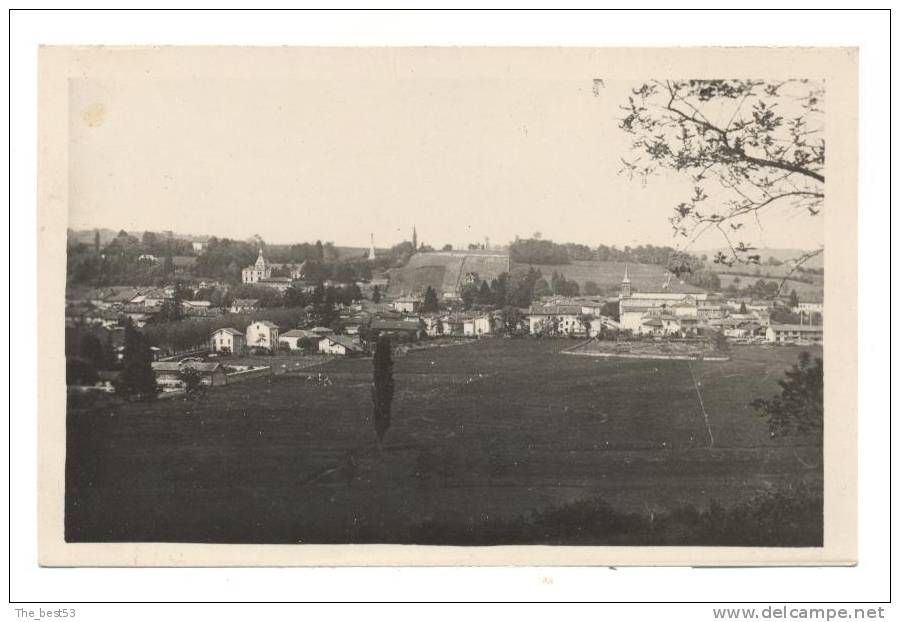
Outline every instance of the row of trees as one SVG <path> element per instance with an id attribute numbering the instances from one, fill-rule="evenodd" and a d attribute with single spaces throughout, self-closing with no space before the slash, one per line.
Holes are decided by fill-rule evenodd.
<path id="1" fill-rule="evenodd" d="M 468 282 L 461 287 L 460 294 L 465 309 L 502 309 L 507 307 L 526 308 L 530 307 L 533 301 L 539 298 L 552 295 L 569 296 L 578 296 L 583 292 L 577 281 L 566 279 L 562 273 L 553 270 L 549 279 L 545 278 L 541 270 L 534 267 L 523 268 L 519 267 L 509 274 L 505 272 L 490 280 L 482 279 L 476 274 L 470 274 Z M 438 310 L 440 303 L 436 291 L 430 286 L 424 291 L 423 312 L 433 312 Z M 602 290 L 595 282 L 587 281 L 583 291 L 584 295 L 602 295 Z"/>
<path id="2" fill-rule="evenodd" d="M 718 275 L 706 267 L 706 257 L 681 252 L 670 246 L 640 245 L 635 247 L 625 246 L 622 250 L 614 246 L 600 245 L 594 249 L 582 244 L 557 244 L 551 241 L 534 237 L 530 239 L 516 239 L 510 246 L 510 259 L 517 263 L 548 265 L 557 265 L 568 264 L 574 261 L 598 261 L 649 264 L 662 266 L 686 282 L 708 290 L 717 291 L 721 285 Z M 550 283 L 554 293 L 558 293 L 555 287 Z M 595 295 L 596 291 L 584 293 Z"/>
<path id="3" fill-rule="evenodd" d="M 129 284 L 138 285 L 158 285 L 167 281 L 175 270 L 174 257 L 194 255 L 191 240 L 147 231 L 139 238 L 123 230 L 106 245 L 101 245 L 98 231 L 93 244 L 81 243 L 71 245 L 68 250 L 68 276 L 70 284 L 95 286 Z M 255 262 L 261 247 L 268 262 L 287 265 L 273 269 L 273 276 L 290 276 L 289 266 L 304 263 L 304 278 L 310 281 L 329 280 L 348 282 L 371 279 L 373 264 L 362 254 L 357 257 L 342 258 L 332 242 L 305 243 L 290 245 L 267 245 L 259 236 L 245 241 L 214 237 L 210 238 L 204 251 L 197 256 L 189 272 L 198 277 L 217 279 L 232 283 L 240 283 L 242 269 Z M 408 242 L 393 248 L 388 257 L 381 260 L 385 264 L 407 259 L 412 252 Z"/>
<path id="4" fill-rule="evenodd" d="M 86 284 L 99 286 L 120 284 L 155 285 L 166 280 L 175 270 L 173 256 L 191 253 L 191 245 L 189 241 L 168 236 L 163 236 L 147 232 L 140 239 L 123 230 L 105 246 L 101 247 L 99 233 L 95 235 L 94 244 L 78 244 L 70 246 L 67 250 L 67 280 L 69 284 L 78 285 Z M 141 256 L 149 257 L 142 261 Z"/>
<path id="5" fill-rule="evenodd" d="M 721 291 L 729 295 L 770 300 L 776 298 L 782 289 L 779 281 L 766 280 L 761 278 L 752 283 L 743 284 L 741 277 L 735 276 Z M 796 292 L 793 290 L 793 294 L 796 300 Z M 792 302 L 791 306 L 796 306 L 796 302 Z"/>

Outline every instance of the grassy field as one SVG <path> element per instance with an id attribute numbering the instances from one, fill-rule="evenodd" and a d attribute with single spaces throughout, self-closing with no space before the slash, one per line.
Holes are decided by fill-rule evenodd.
<path id="1" fill-rule="evenodd" d="M 68 415 L 66 533 L 70 541 L 321 542 L 412 541 L 418 527 L 437 521 L 470 526 L 490 521 L 515 520 L 526 512 L 601 499 L 617 510 L 642 516 L 688 504 L 703 508 L 713 501 L 731 507 L 761 492 L 803 482 L 817 489 L 822 481 L 820 443 L 791 443 L 770 439 L 764 424 L 747 405 L 751 398 L 774 393 L 782 373 L 797 357 L 798 348 L 739 348 L 729 362 L 641 361 L 559 355 L 570 340 L 493 340 L 415 352 L 395 360 L 396 391 L 391 424 L 382 449 L 376 445 L 370 417 L 371 360 L 341 358 L 313 368 L 215 389 L 202 399 L 72 408 Z M 700 410 L 697 387 L 702 396 L 709 424 Z"/>

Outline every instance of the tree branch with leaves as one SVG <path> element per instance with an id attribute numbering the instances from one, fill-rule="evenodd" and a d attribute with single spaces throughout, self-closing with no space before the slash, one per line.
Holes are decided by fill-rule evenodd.
<path id="1" fill-rule="evenodd" d="M 825 194 L 824 82 L 802 79 L 777 81 L 748 79 L 744 80 L 651 80 L 632 90 L 618 126 L 632 137 L 632 158 L 623 158 L 620 173 L 646 184 L 649 177 L 665 170 L 690 175 L 694 190 L 674 207 L 669 220 L 676 235 L 684 239 L 685 248 L 712 229 L 722 235 L 729 251 L 717 253 L 712 261 L 725 265 L 761 263 L 755 247 L 740 238 L 750 218 L 762 229 L 762 218 L 771 210 L 782 207 L 800 210 L 814 218 L 821 213 Z M 794 269 L 823 250 L 819 249 L 793 260 Z"/>

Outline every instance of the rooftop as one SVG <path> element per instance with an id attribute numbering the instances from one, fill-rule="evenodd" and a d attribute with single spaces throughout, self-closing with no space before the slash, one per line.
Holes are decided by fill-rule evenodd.
<path id="1" fill-rule="evenodd" d="M 243 336 L 243 332 L 233 328 L 228 327 L 224 328 L 221 328 L 212 332 L 213 336 L 214 335 L 221 332 L 227 333 L 238 336 Z"/>

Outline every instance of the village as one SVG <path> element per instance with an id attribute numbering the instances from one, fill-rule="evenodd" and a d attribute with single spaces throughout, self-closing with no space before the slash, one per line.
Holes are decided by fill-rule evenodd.
<path id="1" fill-rule="evenodd" d="M 579 343 L 616 342 L 615 352 L 626 353 L 636 343 L 645 352 L 648 344 L 701 344 L 689 352 L 700 359 L 711 344 L 773 346 L 822 344 L 822 303 L 797 301 L 796 295 L 765 298 L 726 295 L 686 286 L 667 271 L 655 289 L 635 287 L 623 262 L 618 291 L 599 296 L 530 291 L 528 307 L 516 306 L 502 290 L 509 287 L 509 252 L 478 249 L 418 252 L 416 258 L 451 257 L 458 265 L 457 274 L 417 289 L 391 286 L 391 270 L 372 271 L 365 280 L 342 282 L 330 279 L 309 280 L 309 261 L 287 264 L 268 261 L 261 246 L 253 263 L 240 269 L 240 286 L 270 299 L 229 297 L 229 287 L 216 280 L 200 279 L 192 287 L 174 273 L 173 283 L 148 287 L 123 285 L 74 289 L 67 298 L 66 319 L 70 386 L 77 391 L 114 393 L 125 349 L 126 326 L 151 334 L 159 326 L 175 327 L 192 335 L 179 341 L 162 339 L 150 346 L 153 372 L 162 395 L 185 393 L 185 371 L 204 386 L 218 386 L 258 376 L 310 367 L 333 357 L 369 356 L 376 338 L 384 334 L 404 350 L 484 338 L 537 338 L 572 339 Z M 490 275 L 465 271 L 467 260 L 476 254 L 499 260 Z M 286 316 L 283 308 L 272 308 L 272 299 L 302 305 Z M 373 241 L 361 261 L 372 265 L 379 259 Z M 207 242 L 191 241 L 190 249 L 198 257 L 207 252 Z M 156 256 L 141 253 L 136 262 L 153 265 L 161 261 Z M 411 249 L 417 249 L 413 230 Z M 778 321 L 786 316 L 795 322 Z"/>

